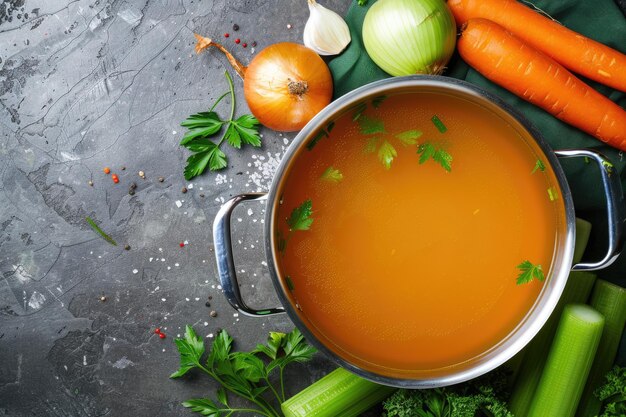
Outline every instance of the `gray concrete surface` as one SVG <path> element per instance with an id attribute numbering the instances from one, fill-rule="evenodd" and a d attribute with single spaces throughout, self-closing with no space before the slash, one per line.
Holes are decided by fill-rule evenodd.
<path id="1" fill-rule="evenodd" d="M 172 381 L 167 376 L 177 368 L 178 358 L 173 341 L 191 323 L 208 342 L 219 327 L 227 329 L 245 350 L 264 340 L 269 330 L 289 330 L 293 327 L 287 316 L 258 319 L 236 316 L 218 290 L 210 230 L 212 220 L 222 201 L 240 192 L 268 189 L 275 166 L 293 137 L 264 129 L 262 149 L 228 150 L 230 165 L 221 174 L 209 173 L 187 183 L 182 174 L 188 152 L 178 146 L 183 130 L 178 124 L 188 115 L 205 109 L 228 88 L 222 72 L 230 70 L 224 57 L 214 53 L 195 56 L 193 31 L 219 38 L 236 23 L 241 27 L 236 35 L 249 44 L 257 41 L 256 51 L 276 41 L 299 41 L 308 12 L 305 1 L 231 0 L 9 0 L 0 7 L 0 416 L 176 416 L 192 414 L 179 405 L 184 399 L 214 394 L 215 385 L 201 376 Z M 273 306 L 276 302 L 263 259 L 261 243 L 263 206 L 257 203 L 238 210 L 233 231 L 243 291 L 254 306 Z M 291 393 L 319 378 L 333 366 L 321 354 L 307 366 L 296 365 L 287 376 Z M 115 248 L 96 235 L 84 221 L 89 215 L 120 244 Z M 228 43 L 238 58 L 248 63 L 256 50 L 234 46 L 232 34 Z M 239 113 L 246 112 L 241 80 L 235 78 Z M 118 185 L 102 172 L 105 165 L 121 178 Z M 333 0 L 325 3 L 336 9 L 345 9 L 348 2 Z M 152 331 L 159 325 L 168 336 L 162 340 Z M 128 193 L 131 182 L 138 184 L 134 196 Z"/>

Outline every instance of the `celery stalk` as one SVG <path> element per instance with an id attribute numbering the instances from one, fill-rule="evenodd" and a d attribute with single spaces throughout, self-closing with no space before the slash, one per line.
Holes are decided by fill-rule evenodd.
<path id="1" fill-rule="evenodd" d="M 611 368 L 615 359 L 626 321 L 626 289 L 602 280 L 598 280 L 595 285 L 591 299 L 590 305 L 605 317 L 605 326 L 598 350 L 590 372 L 576 416 L 581 417 L 594 417 L 600 413 L 601 403 L 592 392 L 604 383 L 603 377 Z"/>
<path id="2" fill-rule="evenodd" d="M 581 304 L 570 304 L 565 307 L 542 375 L 531 403 L 527 417 L 573 417 L 581 396 L 602 335 L 605 320 L 601 314 L 589 306 Z"/>
<path id="3" fill-rule="evenodd" d="M 550 348 L 562 313 L 566 304 L 573 303 L 585 303 L 588 299 L 596 279 L 594 274 L 586 272 L 571 272 L 562 295 L 552 314 L 544 326 L 535 337 L 519 355 L 524 355 L 522 365 L 519 369 L 511 394 L 509 402 L 511 412 L 517 417 L 523 417 L 527 415 L 530 404 L 542 374 L 546 360 L 546 353 Z"/>
<path id="4" fill-rule="evenodd" d="M 573 264 L 579 263 L 582 259 L 584 253 L 589 239 L 592 227 L 591 223 L 587 221 L 582 219 L 576 218 L 576 237 L 575 248 L 573 258 Z"/>
<path id="5" fill-rule="evenodd" d="M 353 374 L 341 368 L 338 368 L 281 404 L 281 408 L 285 417 L 354 417 L 359 415 L 392 394 L 396 389 L 371 382 Z"/>

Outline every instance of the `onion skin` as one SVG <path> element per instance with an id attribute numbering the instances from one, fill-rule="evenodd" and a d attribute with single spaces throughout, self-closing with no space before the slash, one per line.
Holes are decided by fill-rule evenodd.
<path id="1" fill-rule="evenodd" d="M 374 62 L 386 72 L 394 76 L 400 76 L 416 74 L 438 74 L 442 73 L 454 50 L 456 39 L 456 27 L 453 15 L 443 0 L 378 0 L 370 9 L 366 15 L 363 27 L 363 37 L 365 48 Z"/>
<path id="2" fill-rule="evenodd" d="M 279 131 L 296 131 L 301 129 L 320 111 L 331 102 L 333 88 L 332 79 L 329 69 L 323 60 L 312 50 L 302 45 L 286 42 L 271 45 L 260 52 L 252 61 L 246 69 L 244 81 L 244 94 L 251 111 L 264 126 Z"/>

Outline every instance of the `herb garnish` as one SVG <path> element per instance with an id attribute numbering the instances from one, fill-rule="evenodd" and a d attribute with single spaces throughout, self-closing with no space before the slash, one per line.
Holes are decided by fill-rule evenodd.
<path id="1" fill-rule="evenodd" d="M 545 166 L 543 162 L 539 159 L 536 162 L 534 169 L 531 172 L 531 174 L 533 174 L 539 170 L 539 171 L 544 172 L 545 170 Z"/>
<path id="2" fill-rule="evenodd" d="M 280 404 L 286 400 L 283 375 L 285 367 L 291 363 L 309 361 L 316 352 L 315 348 L 311 347 L 297 329 L 287 334 L 270 331 L 266 345 L 259 344 L 252 352 L 232 352 L 233 338 L 224 330 L 219 332 L 207 356 L 206 361 L 202 361 L 205 351 L 203 340 L 199 338 L 191 326 L 187 325 L 184 338 L 175 340 L 180 356 L 180 368 L 169 377 L 179 378 L 195 368 L 205 373 L 222 386 L 217 391 L 217 402 L 210 399 L 191 399 L 181 404 L 203 415 L 212 417 L 229 416 L 236 412 L 246 412 L 268 417 L 280 417 L 281 415 L 272 404 L 270 392 Z M 253 408 L 234 408 L 230 406 L 227 391 L 247 400 L 257 406 Z M 270 379 L 274 370 L 278 370 L 280 388 L 278 390 Z"/>
<path id="3" fill-rule="evenodd" d="M 96 233 L 97 233 L 105 240 L 109 243 L 115 246 L 117 246 L 117 245 L 116 241 L 103 231 L 90 217 L 86 217 L 86 221 Z"/>
<path id="4" fill-rule="evenodd" d="M 440 133 L 444 133 L 448 130 L 447 128 L 437 115 L 434 115 L 431 119 L 431 120 L 435 126 L 436 126 Z"/>
<path id="5" fill-rule="evenodd" d="M 309 199 L 293 210 L 290 216 L 286 221 L 289 227 L 289 232 L 286 237 L 279 229 L 276 233 L 277 241 L 277 247 L 279 251 L 284 254 L 288 242 L 291 238 L 293 231 L 304 231 L 308 230 L 313 222 L 313 218 L 311 218 L 312 212 L 312 201 Z"/>
<path id="6" fill-rule="evenodd" d="M 419 164 L 423 164 L 430 159 L 442 166 L 447 172 L 451 172 L 451 164 L 453 159 L 451 155 L 445 150 L 441 148 L 436 148 L 433 144 L 426 142 L 418 147 L 417 153 L 420 154 Z"/>
<path id="7" fill-rule="evenodd" d="M 517 285 L 524 284 L 531 282 L 534 278 L 540 281 L 544 281 L 545 277 L 541 265 L 533 265 L 530 261 L 526 260 L 516 267 L 521 271 L 517 279 Z"/>
<path id="8" fill-rule="evenodd" d="M 384 136 L 378 136 L 387 134 L 382 120 L 369 117 L 361 114 L 357 120 L 359 124 L 362 134 L 367 135 L 376 135 L 368 138 L 365 147 L 365 153 L 374 153 L 377 151 L 378 157 L 386 169 L 390 169 L 391 165 L 397 154 L 395 147 L 387 140 L 383 139 Z M 418 130 L 408 130 L 394 135 L 394 138 L 398 140 L 404 145 L 413 145 L 417 144 L 417 140 L 423 133 Z"/>
<path id="9" fill-rule="evenodd" d="M 343 178 L 343 174 L 337 169 L 331 166 L 329 166 L 323 173 L 320 178 L 325 181 L 332 182 L 336 182 L 334 183 L 340 182 Z"/>
<path id="10" fill-rule="evenodd" d="M 547 190 L 550 201 L 556 201 L 558 198 L 558 193 L 555 187 L 549 187 Z"/>
<path id="11" fill-rule="evenodd" d="M 292 211 L 291 216 L 287 220 L 287 224 L 289 225 L 290 231 L 301 231 L 308 230 L 313 222 L 313 219 L 311 218 L 312 212 L 312 202 L 309 198 L 299 206 Z"/>
<path id="12" fill-rule="evenodd" d="M 189 117 L 180 125 L 189 129 L 179 144 L 195 153 L 188 158 L 184 173 L 186 179 L 188 180 L 203 173 L 207 167 L 213 172 L 225 168 L 228 164 L 226 155 L 220 148 L 224 141 L 236 149 L 241 149 L 242 143 L 258 147 L 262 145 L 258 131 L 259 122 L 254 116 L 247 114 L 234 119 L 236 102 L 232 78 L 229 73 L 224 72 L 229 85 L 229 91 L 218 98 L 209 111 L 194 114 Z M 224 121 L 220 119 L 214 109 L 228 94 L 231 99 L 231 111 L 229 119 Z M 221 131 L 224 126 L 225 131 L 217 143 L 208 139 Z"/>

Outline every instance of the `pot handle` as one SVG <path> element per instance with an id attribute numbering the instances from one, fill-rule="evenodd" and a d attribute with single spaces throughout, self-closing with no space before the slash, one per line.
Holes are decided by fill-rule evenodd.
<path id="1" fill-rule="evenodd" d="M 236 274 L 232 249 L 231 236 L 231 215 L 235 207 L 240 203 L 247 200 L 265 200 L 267 197 L 267 193 L 247 193 L 235 197 L 223 204 L 217 214 L 213 224 L 213 234 L 218 273 L 220 282 L 224 293 L 231 306 L 242 313 L 251 316 L 266 316 L 285 312 L 284 308 L 280 307 L 258 310 L 248 307 L 242 299 Z"/>
<path id="2" fill-rule="evenodd" d="M 612 163 L 603 154 L 587 149 L 571 149 L 565 150 L 554 151 L 559 158 L 584 157 L 598 164 L 600 170 L 604 192 L 606 197 L 608 225 L 608 249 L 604 258 L 597 262 L 587 263 L 579 263 L 573 266 L 571 270 L 580 271 L 595 271 L 609 266 L 616 260 L 620 253 L 624 242 L 624 235 L 623 231 L 626 220 L 626 210 L 620 177 L 615 171 Z"/>

